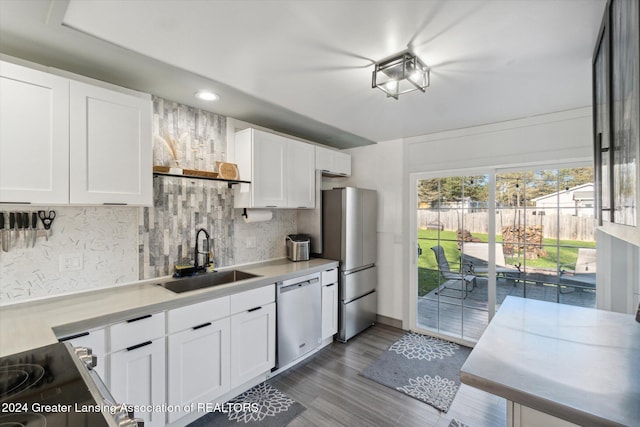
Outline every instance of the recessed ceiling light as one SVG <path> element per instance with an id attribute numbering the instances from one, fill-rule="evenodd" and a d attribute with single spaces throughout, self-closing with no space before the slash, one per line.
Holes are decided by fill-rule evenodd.
<path id="1" fill-rule="evenodd" d="M 219 99 L 219 95 L 209 91 L 199 91 L 195 93 L 195 96 L 199 99 L 207 101 L 214 101 Z"/>

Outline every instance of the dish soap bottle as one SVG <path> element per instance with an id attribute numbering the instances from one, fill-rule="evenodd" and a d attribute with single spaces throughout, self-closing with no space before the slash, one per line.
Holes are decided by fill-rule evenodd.
<path id="1" fill-rule="evenodd" d="M 213 250 L 214 249 L 210 248 L 209 253 L 209 264 L 206 271 L 209 272 L 214 272 L 215 270 L 215 264 Z"/>

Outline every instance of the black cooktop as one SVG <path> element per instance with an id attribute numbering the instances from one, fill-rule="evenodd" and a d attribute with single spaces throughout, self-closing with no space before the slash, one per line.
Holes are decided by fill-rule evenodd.
<path id="1" fill-rule="evenodd" d="M 37 426 L 60 427 L 99 427 L 109 426 L 100 410 L 103 405 L 96 402 L 79 370 L 67 345 L 59 343 L 0 358 L 0 426 L 22 426 L 33 427 Z"/>

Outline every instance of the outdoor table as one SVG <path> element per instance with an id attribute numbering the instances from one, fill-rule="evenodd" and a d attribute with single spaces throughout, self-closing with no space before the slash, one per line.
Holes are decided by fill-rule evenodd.
<path id="1" fill-rule="evenodd" d="M 575 288 L 595 290 L 596 286 L 596 273 L 567 275 L 562 273 L 558 275 L 555 271 L 543 272 L 537 271 L 533 272 L 513 271 L 505 273 L 505 278 L 515 282 L 519 281 L 524 283 L 528 282 L 542 285 L 547 284 L 556 286 L 557 290 L 556 302 L 560 301 L 561 286 L 565 286 Z M 523 287 L 523 296 L 526 297 L 526 286 Z"/>

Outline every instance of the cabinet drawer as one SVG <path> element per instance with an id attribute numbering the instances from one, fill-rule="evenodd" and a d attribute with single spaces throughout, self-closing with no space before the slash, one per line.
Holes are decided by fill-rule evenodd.
<path id="1" fill-rule="evenodd" d="M 70 335 L 58 338 L 60 342 L 69 342 L 74 347 L 87 347 L 91 349 L 93 353 L 101 356 L 105 354 L 105 333 L 104 329 L 94 330 Z"/>
<path id="2" fill-rule="evenodd" d="M 321 274 L 321 282 L 323 286 L 330 284 L 335 283 L 338 281 L 338 270 L 339 269 L 335 268 L 334 269 L 323 271 Z"/>
<path id="3" fill-rule="evenodd" d="M 110 350 L 113 352 L 127 348 L 148 341 L 164 336 L 165 332 L 165 320 L 164 313 L 158 313 L 142 316 L 130 319 L 124 322 L 111 326 L 110 330 L 111 346 Z"/>
<path id="4" fill-rule="evenodd" d="M 231 314 L 237 313 L 264 305 L 275 301 L 275 285 L 271 285 L 237 294 L 229 296 L 231 300 L 230 302 Z"/>
<path id="5" fill-rule="evenodd" d="M 198 326 L 229 316 L 229 296 L 223 297 L 194 304 L 174 309 L 168 311 L 168 334 Z"/>

